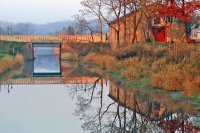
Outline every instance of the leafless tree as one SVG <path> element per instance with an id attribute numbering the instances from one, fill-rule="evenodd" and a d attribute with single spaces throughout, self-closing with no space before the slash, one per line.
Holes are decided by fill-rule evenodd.
<path id="1" fill-rule="evenodd" d="M 100 11 L 101 16 L 104 20 L 109 26 L 109 27 L 114 29 L 117 35 L 117 45 L 119 48 L 120 42 L 120 35 L 121 25 L 120 18 L 122 14 L 123 8 L 122 10 L 123 6 L 123 1 L 121 0 L 101 0 L 102 4 L 102 8 L 101 13 Z M 112 21 L 115 20 L 116 20 L 116 25 L 112 25 Z"/>
<path id="2" fill-rule="evenodd" d="M 69 27 L 65 27 L 61 29 L 61 30 L 56 32 L 57 35 L 74 35 L 75 33 L 75 31 L 74 26 L 67 26 Z"/>
<path id="3" fill-rule="evenodd" d="M 90 19 L 91 17 L 91 20 L 97 20 L 100 26 L 99 25 L 99 30 L 101 41 L 103 41 L 103 25 L 104 21 L 101 15 L 102 7 L 102 0 L 82 0 L 81 3 L 85 8 L 84 10 L 81 10 L 82 14 L 83 14 Z"/>
<path id="4" fill-rule="evenodd" d="M 81 34 L 86 33 L 87 35 L 88 31 L 89 31 L 89 32 L 92 37 L 93 43 L 94 41 L 93 34 L 94 32 L 91 26 L 91 23 L 87 20 L 86 19 L 84 15 L 84 14 L 81 13 L 81 14 L 74 15 L 74 19 L 76 24 L 76 29 L 78 30 L 77 33 Z"/>
<path id="5" fill-rule="evenodd" d="M 144 13 L 138 10 L 139 6 L 138 7 L 139 1 L 137 0 L 127 0 L 126 3 L 126 8 L 129 13 L 132 14 L 133 18 L 131 22 L 127 23 L 133 28 L 133 36 L 131 40 L 132 40 L 131 43 L 134 44 L 136 42 L 137 38 L 137 34 L 138 28 L 141 23 L 142 19 L 144 15 L 142 14 Z M 128 28 L 130 28 L 129 26 Z"/>
<path id="6" fill-rule="evenodd" d="M 34 25 L 31 23 L 26 23 L 24 24 L 25 34 L 28 35 L 32 35 L 34 32 Z"/>
<path id="7" fill-rule="evenodd" d="M 134 110 L 130 109 L 128 109 L 128 104 L 126 104 L 127 99 L 125 97 L 124 101 L 120 98 L 121 96 L 120 88 L 117 87 L 116 98 L 115 95 L 112 99 L 108 100 L 107 97 L 105 100 L 105 94 L 103 85 L 102 78 L 98 78 L 93 84 L 84 85 L 80 84 L 81 85 L 75 85 L 72 89 L 71 88 L 73 97 L 77 96 L 77 108 L 75 111 L 75 115 L 79 116 L 84 122 L 82 126 L 83 129 L 91 132 L 94 133 L 98 132 L 99 133 L 111 132 L 112 133 L 118 132 L 121 133 L 136 132 L 159 131 L 159 130 L 156 123 L 151 122 L 149 118 L 150 113 L 149 108 L 152 107 L 149 103 L 148 98 L 145 99 L 144 97 L 140 98 L 137 94 L 133 94 L 134 100 Z M 145 116 L 140 109 L 140 104 L 142 103 L 141 99 L 147 100 L 147 107 L 146 105 L 147 111 Z M 124 94 L 128 96 L 128 93 Z M 99 84 L 97 86 L 97 83 L 101 83 Z M 127 96 L 127 98 L 131 98 L 129 97 Z M 145 104 L 145 100 L 144 103 L 142 104 Z"/>
<path id="8" fill-rule="evenodd" d="M 31 23 L 19 23 L 14 26 L 14 31 L 13 29 L 14 34 L 19 35 L 32 35 L 33 34 L 35 29 L 33 24 Z"/>

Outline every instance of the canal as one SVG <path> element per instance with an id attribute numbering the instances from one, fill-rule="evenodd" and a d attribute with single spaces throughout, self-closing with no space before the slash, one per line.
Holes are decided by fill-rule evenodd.
<path id="1" fill-rule="evenodd" d="M 107 74 L 102 72 L 100 69 L 94 66 L 87 66 L 77 62 L 69 62 L 60 60 L 56 49 L 50 48 L 38 48 L 35 53 L 35 60 L 32 62 L 27 62 L 23 69 L 15 70 L 10 74 L 4 78 L 4 82 L 9 80 L 11 84 L 2 84 L 0 87 L 0 133 L 83 133 L 89 132 L 94 133 L 113 133 L 117 132 L 125 133 L 131 132 L 146 133 L 185 132 L 187 133 L 191 132 L 195 133 L 200 132 L 200 106 L 191 100 L 185 98 L 176 92 L 172 93 L 159 90 L 136 89 L 121 85 L 119 81 L 116 81 Z M 35 80 L 46 81 L 38 83 L 31 82 L 28 84 L 22 84 L 23 80 L 28 80 L 33 81 Z M 47 80 L 58 80 L 62 81 L 60 83 L 48 84 Z"/>

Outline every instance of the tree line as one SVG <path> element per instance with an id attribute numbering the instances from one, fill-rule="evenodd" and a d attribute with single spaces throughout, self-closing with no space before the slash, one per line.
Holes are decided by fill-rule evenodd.
<path id="1" fill-rule="evenodd" d="M 34 32 L 34 24 L 30 23 L 17 23 L 19 24 L 5 23 L 7 24 L 2 24 L 0 27 L 0 35 L 32 35 Z"/>

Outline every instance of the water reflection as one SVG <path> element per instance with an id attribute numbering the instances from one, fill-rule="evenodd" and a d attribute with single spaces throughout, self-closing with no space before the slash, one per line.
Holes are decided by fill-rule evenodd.
<path id="1" fill-rule="evenodd" d="M 13 87 L 13 85 L 11 84 L 5 85 L 1 85 L 0 83 L 0 92 L 4 90 L 6 90 L 8 94 L 12 91 Z"/>
<path id="2" fill-rule="evenodd" d="M 75 103 L 71 99 L 67 93 L 67 89 L 66 89 L 65 85 L 14 85 L 12 90 L 9 94 L 7 91 L 8 89 L 8 85 L 3 85 L 1 89 L 0 98 L 0 133 L 69 133 L 76 133 L 83 132 L 81 128 L 81 121 L 76 117 L 72 115 L 75 107 Z"/>
<path id="3" fill-rule="evenodd" d="M 184 101 L 176 101 L 172 100 L 169 94 L 140 90 L 135 90 L 131 88 L 124 88 L 116 85 L 112 82 L 109 83 L 107 87 L 105 82 L 102 78 L 98 78 L 94 84 L 87 86 L 79 85 L 75 85 L 71 90 L 71 95 L 77 98 L 77 107 L 75 111 L 75 115 L 79 116 L 84 122 L 82 126 L 84 130 L 92 132 L 118 132 L 122 133 L 129 132 L 146 132 L 150 133 L 171 132 L 169 133 L 178 132 L 184 132 L 188 133 L 193 132 L 200 132 L 200 127 L 194 123 L 194 118 L 198 120 L 197 114 L 199 113 L 195 106 Z M 106 88 L 110 90 L 106 90 Z"/>
<path id="4" fill-rule="evenodd" d="M 26 129 L 27 133 L 32 131 L 39 133 L 49 132 L 75 132 L 108 133 L 126 133 L 130 132 L 137 133 L 172 133 L 176 132 L 195 133 L 200 132 L 199 120 L 200 110 L 197 109 L 196 105 L 191 103 L 186 100 L 173 100 L 170 93 L 130 88 L 125 87 L 120 85 L 113 80 L 104 75 L 92 72 L 91 73 L 91 68 L 87 68 L 83 65 L 76 63 L 62 62 L 62 77 L 59 77 L 63 84 L 57 85 L 7 85 L 0 86 L 0 116 L 1 114 L 0 125 L 4 125 L 0 128 L 0 132 L 5 132 L 7 129 L 9 133 L 15 132 L 8 129 L 8 125 L 20 133 L 26 133 L 25 131 L 19 131 L 19 129 Z M 41 80 L 49 80 L 49 78 L 42 77 L 31 78 L 32 80 L 36 79 Z M 17 122 L 17 126 L 12 121 L 14 118 Z M 52 80 L 56 78 L 50 78 Z M 8 93 L 9 95 L 4 95 Z"/>
<path id="5" fill-rule="evenodd" d="M 59 49 L 61 48 L 57 47 L 35 47 L 34 50 L 34 69 L 33 73 L 36 74 L 53 74 L 51 73 L 57 74 L 55 73 L 59 74 L 61 73 L 60 64 L 60 54 Z"/>

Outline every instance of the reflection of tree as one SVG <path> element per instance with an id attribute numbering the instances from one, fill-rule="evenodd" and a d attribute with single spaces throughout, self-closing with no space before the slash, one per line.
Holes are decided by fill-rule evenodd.
<path id="1" fill-rule="evenodd" d="M 13 88 L 13 85 L 12 84 L 4 85 L 0 84 L 0 91 L 1 93 L 4 89 L 5 90 L 8 92 L 6 93 L 10 93 Z"/>
<path id="2" fill-rule="evenodd" d="M 135 132 L 153 132 L 157 133 L 162 132 L 173 132 L 177 131 L 182 132 L 191 132 L 195 130 L 193 129 L 199 130 L 198 128 L 193 126 L 189 120 L 189 115 L 182 110 L 182 111 L 177 110 L 171 111 L 171 109 L 166 107 L 164 111 L 158 111 L 162 109 L 161 104 L 157 101 L 155 102 L 153 97 L 150 96 L 151 94 L 144 93 L 143 91 L 130 89 L 122 89 L 115 85 L 115 91 L 107 97 L 107 93 L 106 87 L 103 83 L 103 78 L 99 78 L 92 84 L 79 85 L 75 84 L 71 90 L 71 94 L 73 97 L 77 96 L 77 108 L 74 114 L 78 116 L 85 122 L 82 126 L 83 129 L 89 131 L 93 133 L 100 132 L 122 133 Z"/>

